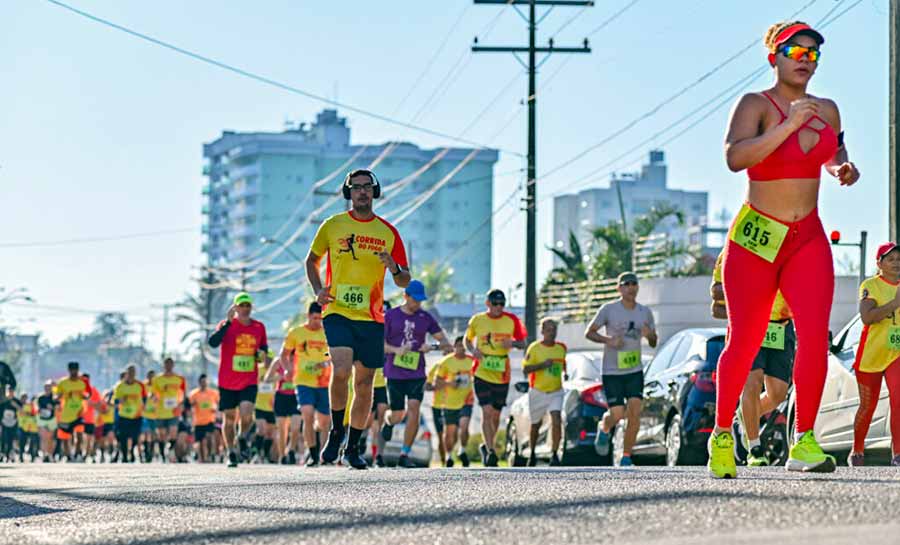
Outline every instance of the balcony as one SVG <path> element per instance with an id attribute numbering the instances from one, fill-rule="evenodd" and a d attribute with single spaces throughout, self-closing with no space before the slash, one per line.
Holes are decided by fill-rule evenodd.
<path id="1" fill-rule="evenodd" d="M 211 172 L 211 166 L 207 163 L 208 164 L 204 164 L 202 170 L 202 174 L 205 176 L 209 176 Z"/>
<path id="2" fill-rule="evenodd" d="M 255 228 L 249 225 L 239 225 L 231 230 L 232 237 L 237 238 L 256 237 L 256 232 Z"/>
<path id="3" fill-rule="evenodd" d="M 208 215 L 210 212 L 210 207 L 208 204 L 204 204 L 202 207 L 202 214 L 204 215 Z"/>
<path id="4" fill-rule="evenodd" d="M 244 204 L 240 204 L 230 208 L 229 219 L 236 220 L 251 217 L 255 215 L 256 211 L 256 207 L 254 206 Z"/>
<path id="5" fill-rule="evenodd" d="M 202 195 L 206 196 L 210 195 L 211 190 L 209 184 L 205 184 L 202 188 Z"/>
<path id="6" fill-rule="evenodd" d="M 247 178 L 259 176 L 260 172 L 260 167 L 258 163 L 251 163 L 243 166 L 233 165 L 229 168 L 229 177 L 235 180 L 240 179 L 247 179 Z"/>
<path id="7" fill-rule="evenodd" d="M 208 235 L 210 231 L 210 227 L 209 224 L 205 223 L 203 225 L 202 223 L 201 230 L 202 234 L 207 235 Z"/>
<path id="8" fill-rule="evenodd" d="M 259 193 L 259 189 L 258 185 L 254 183 L 249 184 L 245 184 L 238 186 L 234 187 L 229 193 L 230 198 L 237 200 L 256 195 Z"/>

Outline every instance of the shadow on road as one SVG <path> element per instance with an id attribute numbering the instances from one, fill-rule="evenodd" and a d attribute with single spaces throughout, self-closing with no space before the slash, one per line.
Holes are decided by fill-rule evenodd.
<path id="1" fill-rule="evenodd" d="M 67 511 L 63 509 L 52 509 L 38 506 L 18 501 L 8 497 L 0 496 L 0 520 L 5 519 L 15 519 L 62 512 Z"/>

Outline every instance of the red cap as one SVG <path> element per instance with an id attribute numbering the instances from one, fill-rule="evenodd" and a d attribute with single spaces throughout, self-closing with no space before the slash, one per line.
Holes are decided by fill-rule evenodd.
<path id="1" fill-rule="evenodd" d="M 817 31 L 813 29 L 808 25 L 804 23 L 797 23 L 786 28 L 777 35 L 773 43 L 773 47 L 777 50 L 778 46 L 779 46 L 797 34 L 802 34 L 809 35 L 817 41 L 819 45 L 823 44 L 825 41 L 824 37 Z"/>
<path id="2" fill-rule="evenodd" d="M 898 249 L 898 245 L 893 242 L 887 242 L 879 245 L 876 255 L 876 259 L 879 261 L 886 255 L 892 251 Z"/>

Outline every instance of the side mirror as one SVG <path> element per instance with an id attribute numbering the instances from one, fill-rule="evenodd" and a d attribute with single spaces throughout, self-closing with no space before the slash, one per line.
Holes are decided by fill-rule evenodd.
<path id="1" fill-rule="evenodd" d="M 529 388 L 529 383 L 526 381 L 519 381 L 514 384 L 514 387 L 517 392 L 524 394 L 528 392 Z"/>

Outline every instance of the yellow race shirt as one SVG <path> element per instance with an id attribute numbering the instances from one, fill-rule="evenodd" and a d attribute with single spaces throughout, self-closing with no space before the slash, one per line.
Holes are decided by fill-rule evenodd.
<path id="1" fill-rule="evenodd" d="M 144 406 L 144 402 L 147 396 L 147 391 L 145 385 L 141 382 L 135 381 L 130 384 L 123 381 L 117 384 L 114 391 L 114 398 L 117 402 L 118 406 L 119 417 L 131 420 L 137 419 L 142 417 Z"/>
<path id="2" fill-rule="evenodd" d="M 59 422 L 67 424 L 73 422 L 79 418 L 83 413 L 86 396 L 89 395 L 87 381 L 81 377 L 74 379 L 67 377 L 58 381 L 57 388 L 58 393 L 62 396 L 61 403 L 61 412 L 59 418 Z"/>
<path id="3" fill-rule="evenodd" d="M 324 362 L 328 362 L 330 358 L 324 328 L 312 329 L 306 324 L 290 329 L 285 339 L 283 351 L 287 350 L 292 351 L 294 358 L 293 384 L 313 388 L 321 388 L 329 386 L 332 370 L 331 365 L 320 366 Z"/>
<path id="4" fill-rule="evenodd" d="M 182 376 L 175 374 L 169 376 L 162 374 L 154 377 L 151 384 L 151 389 L 156 399 L 156 419 L 169 419 L 177 417 L 181 414 L 181 405 L 184 399 L 186 388 L 186 381 Z"/>
<path id="5" fill-rule="evenodd" d="M 351 211 L 334 215 L 323 222 L 315 236 L 311 248 L 312 254 L 327 258 L 325 286 L 331 286 L 331 294 L 336 300 L 324 308 L 323 315 L 339 314 L 352 320 L 384 322 L 384 280 L 386 268 L 377 255 L 382 252 L 388 252 L 399 267 L 408 267 L 406 253 L 399 233 L 390 223 L 377 216 L 367 221 L 356 219 Z"/>
<path id="6" fill-rule="evenodd" d="M 149 381 L 144 383 L 145 389 L 145 405 L 142 414 L 143 418 L 151 420 L 157 419 L 157 409 L 158 401 Z"/>
<path id="7" fill-rule="evenodd" d="M 900 319 L 894 311 L 890 316 L 874 324 L 864 326 L 853 367 L 859 371 L 871 373 L 878 373 L 883 371 L 900 356 Z M 879 307 L 894 299 L 898 286 L 878 275 L 865 280 L 861 285 L 859 292 L 860 300 L 872 299 Z"/>
<path id="8" fill-rule="evenodd" d="M 38 430 L 36 413 L 36 409 L 33 403 L 27 403 L 19 410 L 17 416 L 20 429 L 25 433 L 36 433 Z"/>
<path id="9" fill-rule="evenodd" d="M 527 335 L 525 328 L 519 319 L 513 314 L 505 312 L 498 318 L 493 318 L 485 311 L 470 318 L 465 337 L 471 342 L 475 342 L 476 346 L 484 356 L 482 360 L 476 362 L 474 376 L 487 382 L 498 384 L 508 384 L 510 379 L 509 350 L 502 345 L 505 340 L 523 341 Z"/>
<path id="10" fill-rule="evenodd" d="M 475 359 L 468 355 L 458 359 L 454 354 L 450 354 L 439 361 L 437 365 L 433 368 L 429 376 L 429 382 L 435 384 L 438 377 L 451 384 L 447 387 L 435 390 L 433 407 L 451 410 L 458 410 L 463 408 L 472 391 L 472 370 Z"/>
<path id="11" fill-rule="evenodd" d="M 263 366 L 261 363 L 258 367 L 258 380 L 257 393 L 255 403 L 255 409 L 262 411 L 271 412 L 274 410 L 275 382 L 264 382 L 263 379 L 267 372 L 269 366 Z"/>
<path id="12" fill-rule="evenodd" d="M 777 290 L 770 316 L 770 321 L 783 321 L 788 319 L 792 319 L 792 314 L 782 293 L 781 290 Z M 724 256 L 724 251 L 718 255 L 713 272 L 713 283 L 723 283 L 723 279 L 722 275 Z M 716 301 L 716 304 L 720 304 L 725 305 L 724 301 L 720 302 Z"/>
<path id="13" fill-rule="evenodd" d="M 539 370 L 529 374 L 529 386 L 545 393 L 550 393 L 558 391 L 562 388 L 562 378 L 566 368 L 565 357 L 568 349 L 565 344 L 557 342 L 549 346 L 540 341 L 534 341 L 527 349 L 523 366 L 538 364 L 550 360 L 554 361 L 552 367 Z"/>

